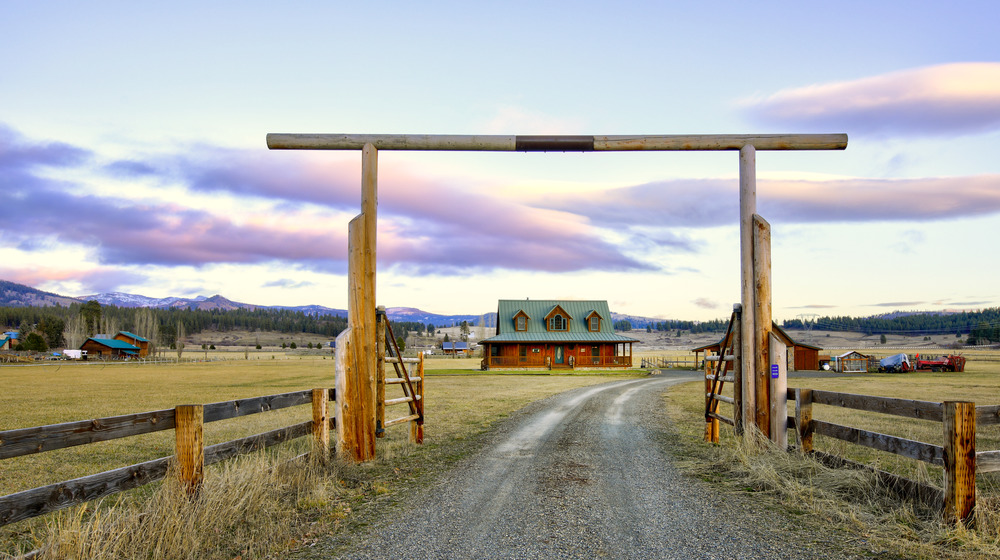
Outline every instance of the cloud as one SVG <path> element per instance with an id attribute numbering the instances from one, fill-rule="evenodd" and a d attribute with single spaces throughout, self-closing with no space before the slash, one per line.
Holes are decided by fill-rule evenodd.
<path id="1" fill-rule="evenodd" d="M 903 302 L 885 302 L 879 303 L 869 304 L 869 306 L 881 307 L 891 307 L 893 308 L 910 307 L 918 306 L 927 304 L 929 302 L 921 301 L 905 301 Z"/>
<path id="2" fill-rule="evenodd" d="M 839 307 L 835 305 L 819 304 L 805 304 L 807 305 L 796 306 L 792 306 L 788 309 L 827 309 Z"/>
<path id="3" fill-rule="evenodd" d="M 705 309 L 716 309 L 721 305 L 717 302 L 708 298 L 701 297 L 694 300 L 691 302 L 696 306 Z"/>
<path id="4" fill-rule="evenodd" d="M 955 136 L 987 132 L 1000 129 L 1000 62 L 946 64 L 900 71 L 856 80 L 813 85 L 780 91 L 766 98 L 742 102 L 747 112 L 753 120 L 769 125 L 801 130 L 887 136 Z"/>
<path id="5" fill-rule="evenodd" d="M 310 281 L 300 281 L 289 279 L 281 279 L 269 282 L 262 285 L 263 288 L 276 287 L 287 289 L 296 289 L 315 285 L 315 283 Z"/>
<path id="6" fill-rule="evenodd" d="M 152 179 L 144 183 L 168 187 L 157 200 L 156 188 L 144 190 L 146 199 L 99 195 L 85 182 L 66 184 L 46 180 L 32 170 L 39 166 L 76 166 L 88 153 L 66 145 L 34 145 L 6 130 L 6 154 L 23 153 L 22 157 L 8 157 L 6 167 L 21 170 L 26 180 L 8 185 L 6 203 L 0 207 L 5 242 L 30 250 L 35 246 L 54 243 L 82 245 L 92 250 L 101 264 L 198 265 L 206 264 L 283 262 L 318 271 L 343 274 L 347 248 L 347 225 L 338 214 L 329 224 L 315 225 L 316 206 L 346 211 L 360 210 L 360 162 L 282 153 L 201 147 L 193 154 L 165 154 L 121 159 L 89 170 L 101 177 Z M 621 248 L 603 239 L 585 219 L 573 213 L 536 208 L 452 181 L 425 178 L 398 168 L 379 173 L 379 262 L 418 274 L 451 274 L 500 269 L 563 272 L 587 270 L 654 270 L 658 267 L 626 255 Z M 276 216 L 251 218 L 239 208 L 245 197 L 271 202 Z M 183 198 L 183 191 L 212 195 L 220 200 L 216 207 L 194 208 Z"/>
<path id="7" fill-rule="evenodd" d="M 758 180 L 757 197 L 758 212 L 773 224 L 849 222 L 882 222 L 944 220 L 1000 213 L 1000 175 L 978 175 L 961 177 L 906 179 L 850 179 L 823 181 Z M 549 195 L 531 203 L 535 206 L 580 214 L 600 226 L 611 228 L 636 228 L 644 225 L 665 228 L 689 228 L 712 227 L 737 223 L 739 218 L 738 180 L 708 179 L 663 181 L 590 193 L 575 193 L 571 195 Z M 921 240 L 910 235 L 908 241 L 916 243 Z M 695 246 L 680 242 L 679 248 Z"/>

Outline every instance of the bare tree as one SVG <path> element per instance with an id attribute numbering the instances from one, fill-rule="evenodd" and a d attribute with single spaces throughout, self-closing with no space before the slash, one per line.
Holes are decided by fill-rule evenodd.
<path id="1" fill-rule="evenodd" d="M 137 308 L 134 316 L 135 334 L 148 340 L 148 355 L 152 355 L 156 353 L 157 342 L 159 339 L 159 322 L 153 310 L 148 308 Z"/>
<path id="2" fill-rule="evenodd" d="M 75 349 L 80 347 L 86 339 L 85 330 L 85 319 L 79 314 L 68 316 L 65 324 L 64 337 L 66 343 L 66 347 Z"/>
<path id="3" fill-rule="evenodd" d="M 185 334 L 183 322 L 179 321 L 178 320 L 176 343 L 177 360 L 180 362 L 182 356 L 184 345 L 183 341 Z"/>

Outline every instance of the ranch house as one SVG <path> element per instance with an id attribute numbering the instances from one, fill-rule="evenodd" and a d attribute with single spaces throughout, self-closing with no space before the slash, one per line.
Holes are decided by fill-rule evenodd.
<path id="1" fill-rule="evenodd" d="M 471 352 L 468 343 L 460 341 L 458 342 L 452 342 L 442 342 L 441 347 L 444 354 L 449 355 L 453 354 L 456 355 L 469 355 Z"/>
<path id="2" fill-rule="evenodd" d="M 100 359 L 126 359 L 139 357 L 139 347 L 124 341 L 106 337 L 104 338 L 89 338 L 81 345 L 80 350 L 86 351 L 87 358 L 94 357 Z"/>
<path id="3" fill-rule="evenodd" d="M 607 302 L 602 300 L 581 301 L 567 300 L 499 300 L 496 334 L 479 342 L 485 349 L 481 367 L 485 370 L 511 368 L 586 368 L 632 367 L 632 344 L 639 340 L 613 333 L 613 323 Z"/>
<path id="4" fill-rule="evenodd" d="M 772 333 L 787 345 L 787 371 L 812 371 L 819 370 L 819 355 L 820 347 L 794 341 L 781 327 L 772 322 Z M 713 355 L 718 355 L 723 344 L 728 344 L 728 340 L 724 338 L 718 342 L 692 349 L 695 354 L 696 363 L 700 363 L 699 354 L 704 353 L 706 357 Z"/>

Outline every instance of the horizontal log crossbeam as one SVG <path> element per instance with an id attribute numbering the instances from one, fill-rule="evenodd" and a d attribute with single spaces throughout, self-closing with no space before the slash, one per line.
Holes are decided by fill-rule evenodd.
<path id="1" fill-rule="evenodd" d="M 321 134 L 269 133 L 266 138 L 268 149 L 315 150 L 360 150 L 368 143 L 378 150 L 450 151 L 501 151 L 540 152 L 551 151 L 574 152 L 607 151 L 706 151 L 739 150 L 751 144 L 757 150 L 839 150 L 847 148 L 847 134 L 774 134 L 752 135 L 724 134 L 692 135 L 606 135 L 602 136 L 570 135 L 539 136 L 533 135 L 437 135 L 415 134 Z"/>

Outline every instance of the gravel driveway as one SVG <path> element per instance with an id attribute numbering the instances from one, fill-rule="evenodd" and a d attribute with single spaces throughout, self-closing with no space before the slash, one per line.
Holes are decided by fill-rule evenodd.
<path id="1" fill-rule="evenodd" d="M 789 534 L 790 521 L 782 515 L 764 514 L 760 508 L 749 507 L 746 496 L 720 496 L 707 485 L 675 471 L 655 430 L 665 388 L 692 379 L 691 374 L 669 374 L 645 379 L 626 380 L 570 391 L 534 404 L 500 425 L 482 452 L 462 462 L 402 512 L 393 512 L 392 519 L 356 539 L 354 547 L 339 557 L 363 559 L 472 558 L 586 558 L 781 559 L 851 558 L 837 552 L 840 546 L 824 546 L 823 535 L 812 540 Z"/>

